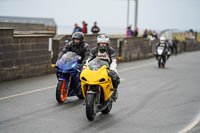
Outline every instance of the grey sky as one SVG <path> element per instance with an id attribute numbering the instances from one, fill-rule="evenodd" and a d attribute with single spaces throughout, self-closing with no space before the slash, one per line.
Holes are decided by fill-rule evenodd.
<path id="1" fill-rule="evenodd" d="M 95 20 L 99 25 L 103 27 L 107 27 L 126 28 L 127 1 L 128 0 L 0 0 L 0 16 L 13 16 L 46 17 L 55 18 L 56 23 L 59 25 L 65 25 L 72 26 L 76 21 L 80 26 L 83 19 L 91 26 Z M 177 28 L 183 30 L 187 30 L 191 28 L 200 30 L 200 14 L 199 16 L 200 8 L 200 0 L 139 0 L 139 14 L 138 27 L 141 29 L 149 28 L 153 29 L 160 30 L 168 28 Z M 134 1 L 131 2 L 130 24 L 134 25 Z"/>

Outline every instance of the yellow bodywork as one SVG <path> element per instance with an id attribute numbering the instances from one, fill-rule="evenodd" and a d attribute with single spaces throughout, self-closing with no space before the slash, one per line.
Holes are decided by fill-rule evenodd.
<path id="1" fill-rule="evenodd" d="M 84 98 L 86 98 L 86 95 L 87 91 L 86 93 L 87 88 L 85 87 L 89 87 L 91 85 L 98 85 L 102 87 L 104 94 L 104 99 L 105 101 L 108 100 L 111 96 L 113 92 L 109 89 L 113 88 L 111 77 L 108 76 L 108 71 L 107 66 L 104 66 L 99 69 L 95 71 L 96 70 L 90 70 L 88 65 L 81 73 L 80 78 L 81 82 L 81 86 Z M 106 79 L 103 81 L 101 80 Z"/>

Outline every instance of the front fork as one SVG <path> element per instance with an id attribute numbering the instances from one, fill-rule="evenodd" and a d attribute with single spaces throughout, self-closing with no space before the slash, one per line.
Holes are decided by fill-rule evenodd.
<path id="1" fill-rule="evenodd" d="M 94 86 L 88 85 L 88 87 L 86 91 L 87 91 L 87 95 L 88 94 L 90 93 L 91 95 L 91 93 L 95 95 L 95 103 L 98 107 L 100 105 L 100 101 L 101 91 L 101 86 Z M 97 89 L 97 87 L 98 87 L 98 88 Z"/>
<path id="2" fill-rule="evenodd" d="M 67 90 L 70 91 L 70 87 L 71 81 L 72 76 L 70 74 L 69 79 L 61 77 L 58 78 L 59 82 L 60 81 L 66 82 L 65 86 L 66 92 Z"/>

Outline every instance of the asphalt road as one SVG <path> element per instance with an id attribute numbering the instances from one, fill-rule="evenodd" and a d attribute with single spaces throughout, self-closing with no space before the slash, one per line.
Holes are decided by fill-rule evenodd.
<path id="1" fill-rule="evenodd" d="M 151 59 L 119 64 L 118 70 L 120 75 L 121 81 L 119 88 L 119 97 L 117 101 L 113 106 L 112 111 L 107 115 L 98 114 L 95 120 L 91 122 L 87 120 L 85 113 L 85 107 L 82 101 L 75 97 L 69 98 L 67 102 L 63 104 L 58 104 L 55 97 L 56 76 L 53 74 L 37 77 L 0 83 L 0 133 L 61 133 L 115 133 L 182 133 L 186 132 L 199 133 L 200 131 L 199 125 L 200 117 L 200 52 L 194 52 L 190 53 L 186 53 L 176 56 L 171 57 L 168 61 L 165 69 L 158 69 L 156 59 Z"/>

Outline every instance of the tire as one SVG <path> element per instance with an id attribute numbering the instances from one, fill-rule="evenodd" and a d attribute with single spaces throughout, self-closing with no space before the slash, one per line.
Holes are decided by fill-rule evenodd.
<path id="1" fill-rule="evenodd" d="M 159 57 L 158 63 L 158 67 L 161 68 L 161 59 Z"/>
<path id="2" fill-rule="evenodd" d="M 96 112 L 95 108 L 96 110 L 95 103 L 95 94 L 87 94 L 86 101 L 86 115 L 88 120 L 93 121 L 96 116 Z"/>
<path id="3" fill-rule="evenodd" d="M 112 103 L 110 103 L 105 110 L 102 111 L 101 110 L 102 114 L 107 114 L 111 111 L 112 107 Z"/>
<path id="4" fill-rule="evenodd" d="M 164 64 L 165 65 L 163 57 L 161 57 L 158 62 L 159 69 L 160 68 L 164 68 Z"/>
<path id="5" fill-rule="evenodd" d="M 68 93 L 68 89 L 65 88 L 66 82 L 67 81 L 58 81 L 57 87 L 56 90 L 56 99 L 58 103 L 62 103 L 67 99 Z"/>
<path id="6" fill-rule="evenodd" d="M 162 67 L 165 68 L 165 63 L 164 64 L 163 62 Z"/>
<path id="7" fill-rule="evenodd" d="M 166 59 L 166 55 L 165 57 L 164 55 L 162 63 L 162 68 L 165 68 Z"/>

